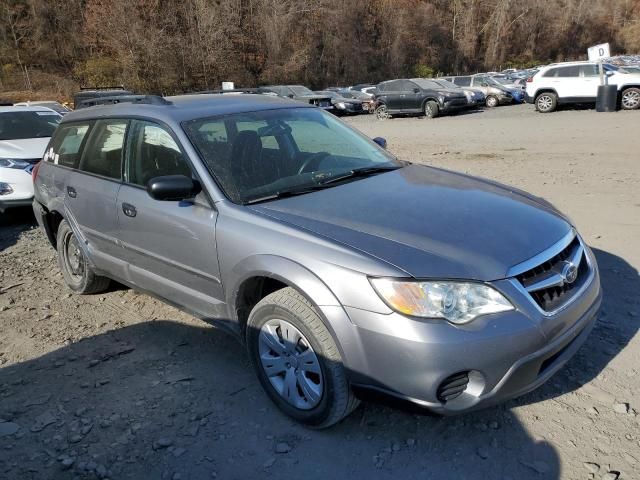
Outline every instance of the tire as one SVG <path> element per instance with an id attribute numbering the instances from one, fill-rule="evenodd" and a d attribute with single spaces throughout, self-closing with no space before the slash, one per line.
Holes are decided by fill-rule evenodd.
<path id="1" fill-rule="evenodd" d="M 388 112 L 387 106 L 383 104 L 381 104 L 375 109 L 375 113 L 378 120 L 385 120 L 391 118 L 391 116 Z"/>
<path id="2" fill-rule="evenodd" d="M 427 101 L 424 106 L 424 113 L 427 118 L 435 118 L 439 116 L 439 107 L 436 101 Z"/>
<path id="3" fill-rule="evenodd" d="M 58 262 L 65 282 L 70 289 L 79 294 L 92 294 L 101 292 L 107 289 L 110 283 L 109 278 L 96 275 L 89 265 L 85 255 L 79 245 L 76 237 L 67 222 L 64 219 L 59 226 L 57 236 L 57 244 Z"/>
<path id="4" fill-rule="evenodd" d="M 622 92 L 620 105 L 622 109 L 627 110 L 636 110 L 640 108 L 640 88 L 627 88 Z"/>
<path id="5" fill-rule="evenodd" d="M 499 102 L 498 98 L 492 95 L 490 95 L 486 97 L 485 104 L 488 108 L 494 108 L 498 106 L 499 106 Z"/>
<path id="6" fill-rule="evenodd" d="M 263 387 L 273 402 L 286 414 L 301 423 L 316 429 L 326 428 L 340 421 L 354 410 L 359 404 L 349 385 L 339 351 L 330 333 L 310 302 L 293 288 L 287 287 L 265 297 L 252 310 L 248 319 L 246 338 L 251 362 Z M 295 344 L 285 342 L 284 338 L 297 339 Z M 292 378 L 289 386 L 294 388 L 287 388 L 286 378 Z"/>
<path id="7" fill-rule="evenodd" d="M 541 113 L 550 113 L 556 110 L 557 106 L 557 95 L 552 92 L 545 92 L 540 94 L 536 97 L 535 102 L 536 110 Z"/>

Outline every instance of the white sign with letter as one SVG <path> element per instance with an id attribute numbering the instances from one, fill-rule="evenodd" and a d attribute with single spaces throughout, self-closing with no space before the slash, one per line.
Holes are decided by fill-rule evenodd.
<path id="1" fill-rule="evenodd" d="M 588 61 L 595 61 L 601 59 L 610 57 L 610 47 L 609 43 L 606 43 L 597 45 L 588 48 Z"/>

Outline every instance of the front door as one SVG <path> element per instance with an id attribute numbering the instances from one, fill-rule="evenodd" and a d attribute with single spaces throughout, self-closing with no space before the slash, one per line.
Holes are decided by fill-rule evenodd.
<path id="1" fill-rule="evenodd" d="M 205 317 L 218 318 L 222 313 L 223 292 L 219 277 L 218 258 L 216 248 L 215 229 L 217 213 L 205 194 L 201 193 L 193 199 L 180 201 L 160 201 L 152 199 L 146 191 L 147 182 L 154 177 L 173 175 L 193 176 L 189 162 L 170 132 L 164 127 L 152 122 L 132 119 L 127 145 L 125 180 L 118 194 L 116 209 L 119 227 L 119 236 L 128 262 L 128 277 L 130 282 Z"/>

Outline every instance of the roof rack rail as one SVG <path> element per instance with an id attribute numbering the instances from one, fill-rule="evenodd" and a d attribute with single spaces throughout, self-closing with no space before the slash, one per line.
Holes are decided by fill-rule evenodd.
<path id="1" fill-rule="evenodd" d="M 113 105 L 121 103 L 143 104 L 152 105 L 172 105 L 172 103 L 161 96 L 153 95 L 120 95 L 122 96 L 117 96 L 93 98 L 82 101 L 80 104 L 82 108 L 101 105 Z"/>
<path id="2" fill-rule="evenodd" d="M 125 90 L 124 86 L 122 85 L 118 85 L 120 86 L 116 86 L 96 87 L 86 87 L 80 86 L 80 91 L 89 91 L 110 90 Z"/>
<path id="3" fill-rule="evenodd" d="M 258 93 L 262 93 L 256 88 L 238 88 L 236 89 L 231 89 L 209 90 L 199 91 L 188 93 L 193 95 L 206 94 L 217 94 L 236 93 L 253 94 Z"/>

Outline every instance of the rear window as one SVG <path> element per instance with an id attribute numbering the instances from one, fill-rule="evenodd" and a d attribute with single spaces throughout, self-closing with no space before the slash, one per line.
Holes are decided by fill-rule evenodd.
<path id="1" fill-rule="evenodd" d="M 35 111 L 20 111 L 17 107 L 16 111 L 4 112 L 0 113 L 0 141 L 5 140 L 14 140 L 36 138 L 46 138 L 51 137 L 61 118 L 59 114 L 51 110 Z"/>
<path id="2" fill-rule="evenodd" d="M 82 147 L 85 139 L 90 128 L 90 123 L 80 123 L 78 124 L 65 124 L 60 127 L 55 134 L 49 149 L 45 154 L 44 160 L 55 164 L 77 169 L 79 163 Z"/>
<path id="3" fill-rule="evenodd" d="M 467 87 L 471 85 L 471 77 L 466 76 L 468 77 L 457 77 L 453 78 L 453 83 L 454 83 L 459 86 L 463 87 Z"/>
<path id="4" fill-rule="evenodd" d="M 122 155 L 125 135 L 128 123 L 126 120 L 101 120 L 96 122 L 93 128 L 86 147 L 84 149 L 80 163 L 80 170 L 113 179 L 121 179 L 122 163 Z"/>

